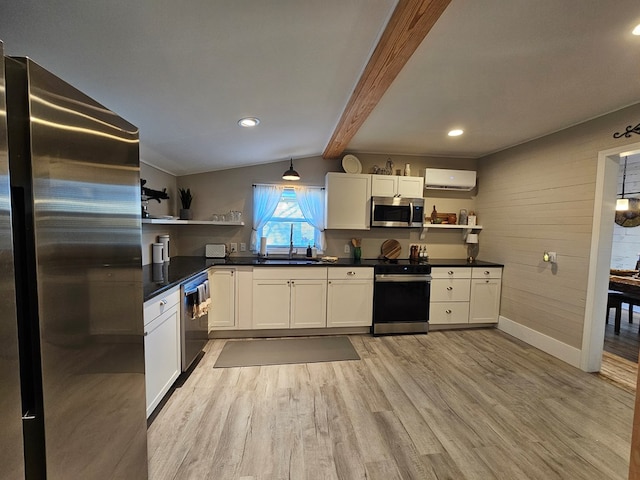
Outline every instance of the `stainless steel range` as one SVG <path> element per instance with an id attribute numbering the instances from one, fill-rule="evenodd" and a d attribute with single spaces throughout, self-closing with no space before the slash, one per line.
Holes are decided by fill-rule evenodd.
<path id="1" fill-rule="evenodd" d="M 375 279 L 374 284 L 373 322 L 372 331 L 373 335 L 394 334 L 427 333 L 428 331 L 431 272 L 431 265 L 417 263 L 407 260 L 385 261 L 374 266 Z"/>

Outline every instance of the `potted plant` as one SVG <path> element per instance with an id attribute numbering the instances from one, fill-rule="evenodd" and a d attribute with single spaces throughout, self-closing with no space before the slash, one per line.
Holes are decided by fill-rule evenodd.
<path id="1" fill-rule="evenodd" d="M 180 188 L 179 191 L 180 195 L 180 199 L 182 207 L 180 211 L 180 219 L 189 220 L 192 218 L 192 214 L 190 208 L 192 201 L 192 197 L 191 193 L 189 189 Z"/>

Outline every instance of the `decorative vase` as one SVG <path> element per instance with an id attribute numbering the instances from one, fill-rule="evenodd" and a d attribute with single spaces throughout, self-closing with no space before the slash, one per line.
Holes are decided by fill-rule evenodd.
<path id="1" fill-rule="evenodd" d="M 404 168 L 404 176 L 410 176 L 411 174 L 411 170 L 410 165 L 411 164 L 407 163 Z"/>
<path id="2" fill-rule="evenodd" d="M 192 218 L 192 213 L 190 209 L 180 209 L 180 213 L 179 218 L 182 220 L 191 220 Z"/>

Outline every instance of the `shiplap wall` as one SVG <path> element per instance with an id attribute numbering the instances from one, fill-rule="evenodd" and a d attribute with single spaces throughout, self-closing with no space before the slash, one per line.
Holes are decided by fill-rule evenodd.
<path id="1" fill-rule="evenodd" d="M 612 252 L 611 264 L 611 268 L 618 269 L 634 269 L 636 264 L 640 250 L 640 226 L 634 227 L 623 227 L 615 224 L 614 228 Z M 625 197 L 640 198 L 640 165 L 640 155 L 631 155 L 627 157 L 627 164 L 625 188 Z M 621 159 L 618 180 L 617 192 L 621 194 L 624 169 L 624 159 Z"/>
<path id="2" fill-rule="evenodd" d="M 481 237 L 482 248 L 479 258 L 505 264 L 500 312 L 502 316 L 575 348 L 581 348 L 584 318 L 594 204 L 597 158 L 600 151 L 637 142 L 637 138 L 613 139 L 612 134 L 640 121 L 640 103 L 614 113 L 478 160 L 478 194 L 476 199 L 478 220 L 484 227 Z M 543 251 L 555 251 L 558 255 L 558 264 L 543 263 Z"/>

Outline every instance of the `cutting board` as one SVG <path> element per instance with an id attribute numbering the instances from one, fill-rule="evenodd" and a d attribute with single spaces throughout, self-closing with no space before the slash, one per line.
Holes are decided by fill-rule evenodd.
<path id="1" fill-rule="evenodd" d="M 393 239 L 389 239 L 384 241 L 381 247 L 381 253 L 384 258 L 393 260 L 398 258 L 401 253 L 401 248 L 400 244 L 397 240 Z"/>

